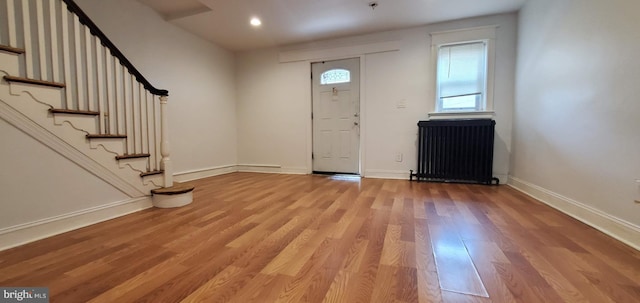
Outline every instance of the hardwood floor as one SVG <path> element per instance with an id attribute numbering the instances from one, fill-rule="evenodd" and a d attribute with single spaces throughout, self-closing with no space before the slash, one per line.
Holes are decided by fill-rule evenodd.
<path id="1" fill-rule="evenodd" d="M 333 178 L 325 176 L 312 176 L 235 173 L 191 182 L 196 186 L 194 204 L 178 209 L 150 209 L 5 251 L 0 252 L 0 286 L 44 286 L 50 288 L 52 302 L 437 302 L 640 302 L 640 252 L 625 245 L 506 186 L 493 186 L 423 183 L 395 180 Z"/>

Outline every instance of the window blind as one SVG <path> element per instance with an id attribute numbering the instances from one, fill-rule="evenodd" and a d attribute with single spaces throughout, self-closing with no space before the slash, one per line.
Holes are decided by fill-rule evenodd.
<path id="1" fill-rule="evenodd" d="M 486 46 L 484 42 L 473 42 L 464 44 L 446 45 L 439 47 L 437 73 L 439 101 L 441 110 L 461 110 L 466 109 L 483 110 L 486 78 Z"/>

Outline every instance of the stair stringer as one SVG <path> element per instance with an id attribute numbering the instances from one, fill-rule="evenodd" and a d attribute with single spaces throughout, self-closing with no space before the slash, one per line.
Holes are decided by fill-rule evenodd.
<path id="1" fill-rule="evenodd" d="M 114 156 L 122 153 L 122 150 L 114 150 L 114 144 L 89 143 L 85 136 L 89 132 L 73 125 L 72 119 L 65 119 L 60 123 L 55 122 L 49 110 L 59 101 L 52 97 L 53 102 L 48 103 L 37 99 L 43 96 L 51 96 L 51 90 L 60 90 L 54 88 L 40 87 L 26 84 L 9 84 L 3 81 L 0 85 L 0 117 L 27 134 L 93 174 L 131 197 L 149 196 L 151 190 L 161 187 L 162 175 L 149 176 L 144 179 L 140 177 L 141 170 L 137 170 L 133 165 L 118 163 Z M 0 75 L 5 73 L 0 71 Z"/>

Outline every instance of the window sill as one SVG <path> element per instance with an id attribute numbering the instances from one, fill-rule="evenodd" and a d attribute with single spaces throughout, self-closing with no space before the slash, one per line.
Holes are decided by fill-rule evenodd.
<path id="1" fill-rule="evenodd" d="M 470 112 L 464 111 L 466 112 L 432 112 L 428 113 L 429 120 L 450 119 L 493 119 L 495 115 L 495 111 L 474 111 Z"/>

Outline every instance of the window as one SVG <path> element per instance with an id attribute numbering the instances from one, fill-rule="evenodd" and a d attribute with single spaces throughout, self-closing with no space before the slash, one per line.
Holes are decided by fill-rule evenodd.
<path id="1" fill-rule="evenodd" d="M 441 45 L 438 48 L 437 58 L 436 109 L 437 112 L 457 111 L 482 111 L 486 110 L 487 65 L 487 43 L 484 41 L 469 42 Z"/>
<path id="2" fill-rule="evenodd" d="M 350 71 L 343 69 L 334 69 L 323 72 L 320 77 L 320 84 L 323 85 L 333 84 L 346 83 L 350 83 Z"/>
<path id="3" fill-rule="evenodd" d="M 431 40 L 431 61 L 433 80 L 431 88 L 432 112 L 428 113 L 430 119 L 451 119 L 479 117 L 490 118 L 494 116 L 494 102 L 493 98 L 496 52 L 496 34 L 497 24 L 478 27 L 451 30 L 429 33 Z"/>

